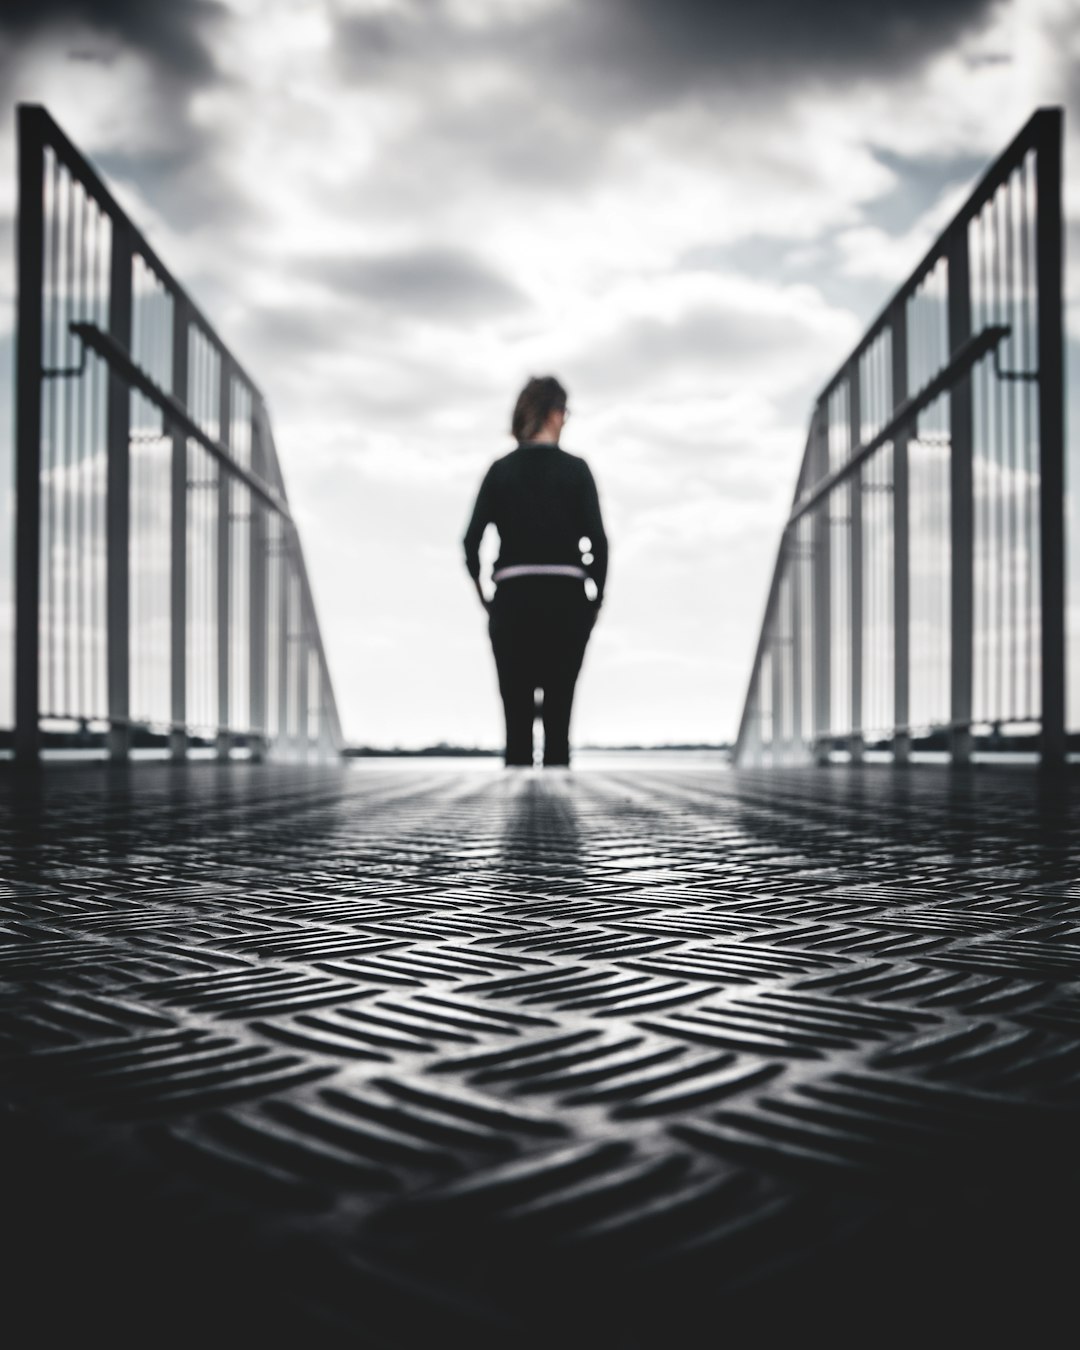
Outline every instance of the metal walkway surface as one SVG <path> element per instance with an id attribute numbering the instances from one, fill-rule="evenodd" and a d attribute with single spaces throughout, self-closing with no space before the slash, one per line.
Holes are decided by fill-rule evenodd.
<path id="1" fill-rule="evenodd" d="M 635 1346 L 768 1342 L 794 1330 L 879 1341 L 900 1330 L 931 1343 L 959 1329 L 1003 1330 L 1011 1317 L 1042 1345 L 1075 1290 L 1080 1123 L 1080 880 L 1075 852 L 1077 780 L 1013 770 L 597 770 L 557 773 L 191 765 L 49 771 L 36 779 L 0 778 L 0 1040 L 6 1229 L 17 1238 L 4 1304 L 22 1325 L 17 1347 L 106 1334 L 114 1344 L 497 1345 Z"/>

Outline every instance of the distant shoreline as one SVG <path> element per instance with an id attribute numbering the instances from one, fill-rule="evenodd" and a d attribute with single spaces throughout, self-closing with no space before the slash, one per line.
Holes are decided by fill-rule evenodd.
<path id="1" fill-rule="evenodd" d="M 502 749 L 494 749 L 440 744 L 433 746 L 418 748 L 351 746 L 342 751 L 343 757 L 356 758 L 419 757 L 502 758 Z M 606 746 L 586 745 L 575 748 L 582 752 L 607 753 L 647 753 L 702 752 L 731 753 L 731 746 L 727 744 L 694 743 L 690 744 L 631 745 Z"/>

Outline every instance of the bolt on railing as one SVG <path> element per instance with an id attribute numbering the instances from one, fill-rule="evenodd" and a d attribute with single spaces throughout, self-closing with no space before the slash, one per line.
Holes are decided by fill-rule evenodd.
<path id="1" fill-rule="evenodd" d="M 192 738 L 215 743 L 220 758 L 242 744 L 254 755 L 332 755 L 342 747 L 339 719 L 300 542 L 291 516 L 265 403 L 257 388 L 88 163 L 43 107 L 18 108 L 19 199 L 17 232 L 15 752 L 21 762 L 38 760 L 44 723 L 106 727 L 110 758 L 124 760 L 139 729 L 167 732 L 173 758 L 184 758 Z"/>
<path id="2" fill-rule="evenodd" d="M 736 744 L 737 763 L 824 761 L 836 749 L 858 762 L 868 744 L 887 747 L 901 763 L 910 757 L 913 738 L 945 736 L 953 763 L 970 761 L 975 733 L 1038 726 L 1042 762 L 1056 765 L 1065 759 L 1064 404 L 1062 272 L 1062 112 L 1044 108 L 1033 115 L 827 385 L 814 408 L 791 511 L 782 535 Z"/>

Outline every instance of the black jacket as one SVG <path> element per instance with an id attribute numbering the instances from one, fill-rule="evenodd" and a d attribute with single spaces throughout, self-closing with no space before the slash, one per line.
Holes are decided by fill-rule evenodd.
<path id="1" fill-rule="evenodd" d="M 596 486 L 586 462 L 552 443 L 526 442 L 491 465 L 482 483 L 464 541 L 466 565 L 474 580 L 479 574 L 479 546 L 487 523 L 494 522 L 500 535 L 500 552 L 496 568 L 527 564 L 565 564 L 583 566 L 597 586 L 597 604 L 602 600 L 608 564 L 608 544 L 602 521 Z M 593 562 L 583 565 L 580 539 L 588 538 Z"/>

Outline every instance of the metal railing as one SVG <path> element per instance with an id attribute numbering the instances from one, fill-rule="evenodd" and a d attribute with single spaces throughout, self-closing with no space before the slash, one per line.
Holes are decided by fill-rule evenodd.
<path id="1" fill-rule="evenodd" d="M 913 739 L 946 744 L 955 763 L 970 761 L 975 737 L 1037 726 L 1042 761 L 1060 764 L 1065 755 L 1064 413 L 1061 189 L 1062 113 L 1046 108 L 1033 115 L 824 389 L 814 408 L 789 520 L 784 526 L 735 749 L 736 763 L 824 762 L 837 749 L 859 761 L 868 745 L 888 747 L 897 761 L 909 759 Z"/>
<path id="2" fill-rule="evenodd" d="M 18 110 L 19 201 L 17 225 L 15 751 L 20 762 L 38 759 L 44 729 L 56 723 L 103 730 L 111 759 L 126 759 L 135 736 L 153 731 L 182 759 L 193 741 L 214 745 L 220 758 L 245 745 L 254 756 L 333 754 L 343 745 L 335 700 L 297 530 L 292 520 L 265 404 L 258 389 L 86 161 L 43 107 L 23 105 Z"/>

